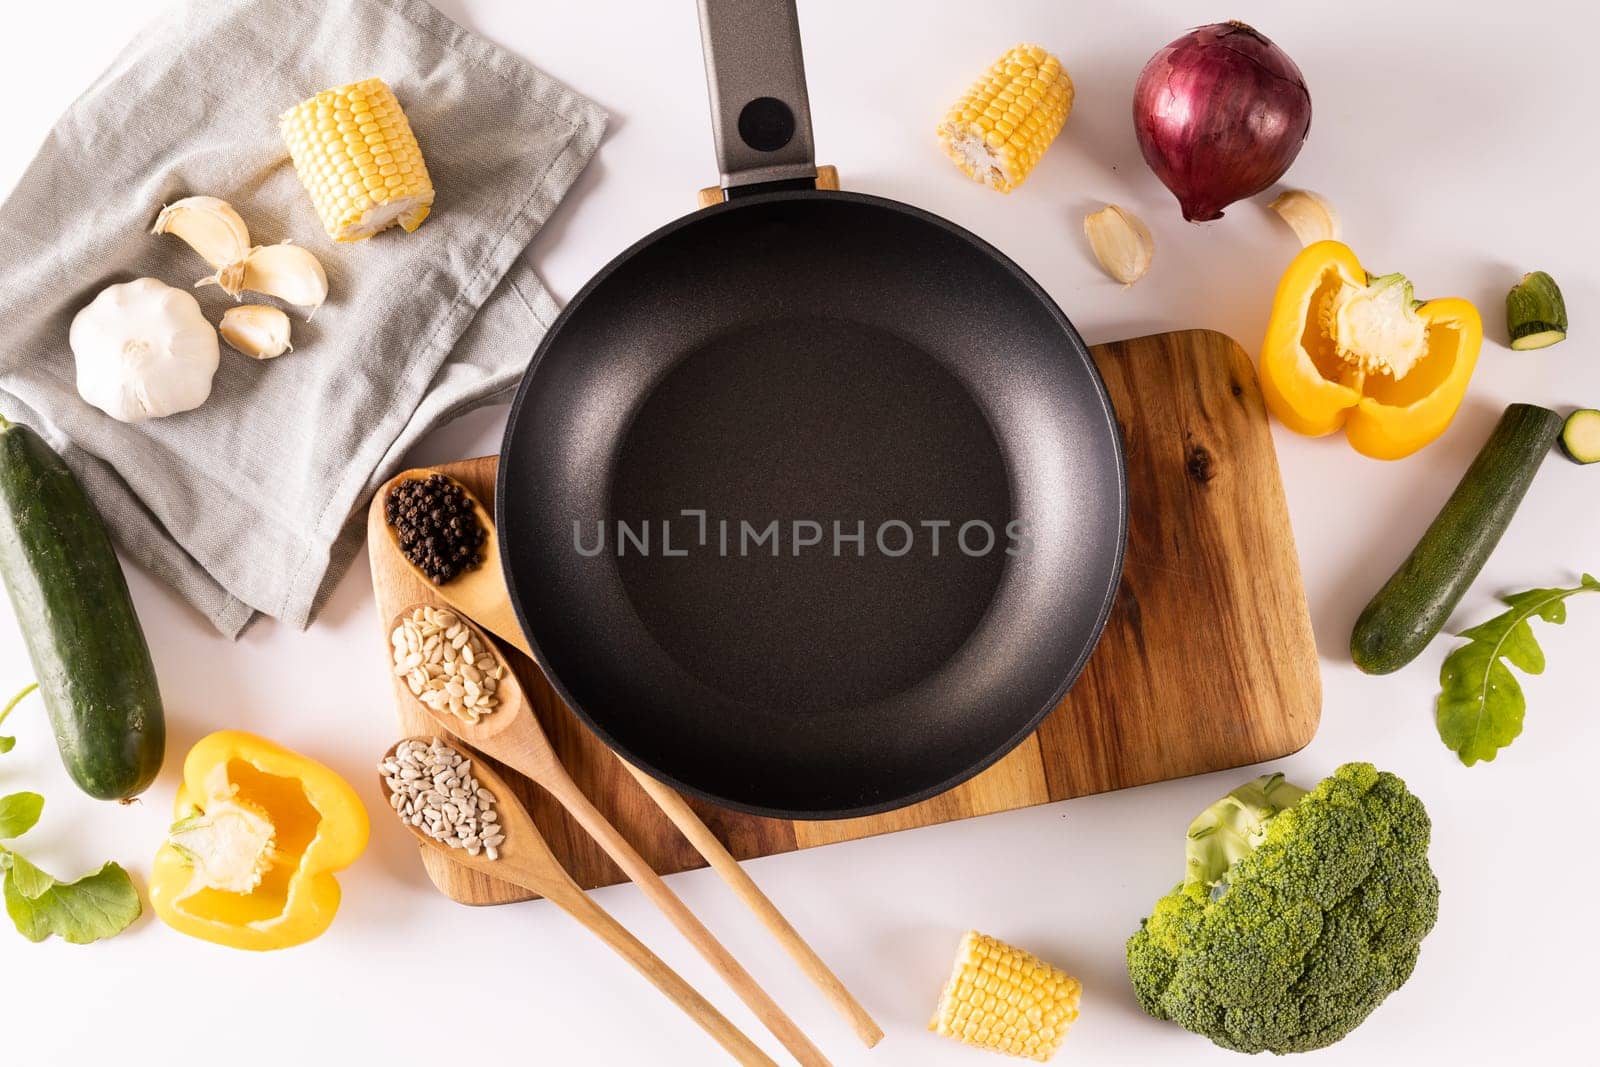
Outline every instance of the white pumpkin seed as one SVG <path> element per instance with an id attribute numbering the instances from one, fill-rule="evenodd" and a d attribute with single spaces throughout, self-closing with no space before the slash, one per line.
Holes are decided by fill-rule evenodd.
<path id="1" fill-rule="evenodd" d="M 504 666 L 484 643 L 457 615 L 428 606 L 416 609 L 391 632 L 396 677 L 404 678 L 408 689 L 432 710 L 449 713 L 469 723 L 476 723 L 486 713 L 500 706 L 494 694 L 504 673 Z"/>

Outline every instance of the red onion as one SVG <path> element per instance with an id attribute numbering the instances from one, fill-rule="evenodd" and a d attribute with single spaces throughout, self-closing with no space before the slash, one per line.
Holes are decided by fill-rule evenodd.
<path id="1" fill-rule="evenodd" d="M 1185 219 L 1193 222 L 1219 219 L 1225 206 L 1266 189 L 1282 176 L 1297 156 L 1310 128 L 1311 98 L 1298 67 L 1281 49 L 1249 26 L 1237 21 L 1197 28 L 1160 50 L 1146 64 L 1136 84 L 1133 105 L 1134 126 L 1145 162 L 1178 198 Z"/>

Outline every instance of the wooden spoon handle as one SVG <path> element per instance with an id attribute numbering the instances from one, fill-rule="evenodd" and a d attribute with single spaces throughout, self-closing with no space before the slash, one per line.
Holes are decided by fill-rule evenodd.
<path id="1" fill-rule="evenodd" d="M 846 1019 L 866 1046 L 873 1047 L 885 1036 L 881 1029 L 843 983 L 778 909 L 687 803 L 678 793 L 627 762 L 622 761 L 641 786 L 723 880 L 757 917 L 841 1016 Z"/>
<path id="2" fill-rule="evenodd" d="M 746 1005 L 804 1067 L 831 1067 L 830 1062 L 738 961 L 726 949 L 583 793 L 560 765 L 539 775 L 536 780 L 550 792 L 723 978 Z"/>
<path id="3" fill-rule="evenodd" d="M 596 935 L 622 957 L 724 1048 L 733 1058 L 746 1067 L 777 1067 L 776 1063 L 680 976 L 601 907 L 575 886 L 570 891 L 560 890 L 547 897 Z"/>

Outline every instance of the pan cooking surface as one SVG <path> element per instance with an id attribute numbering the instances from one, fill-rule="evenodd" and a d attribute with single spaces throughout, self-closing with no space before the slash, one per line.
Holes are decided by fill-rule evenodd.
<path id="1" fill-rule="evenodd" d="M 623 554 L 616 562 L 628 596 L 652 637 L 688 672 L 729 699 L 791 711 L 859 706 L 904 690 L 940 666 L 965 642 L 994 596 L 1006 558 L 1000 540 L 1012 515 L 1005 461 L 984 414 L 958 381 L 927 353 L 880 329 L 840 319 L 778 318 L 731 331 L 685 357 L 648 396 L 622 442 L 611 493 L 612 513 L 632 529 L 655 528 L 655 552 Z M 968 556 L 956 541 L 961 524 L 976 521 L 966 541 L 975 553 L 984 544 L 983 527 L 995 531 L 995 545 L 985 554 Z M 664 519 L 688 556 L 664 557 L 659 538 Z M 780 524 L 770 546 L 749 541 L 775 519 Z M 684 508 L 706 511 L 705 546 L 697 518 L 680 516 Z M 795 520 L 820 526 L 793 537 Z M 933 555 L 933 532 L 940 532 L 939 555 Z"/>
<path id="2" fill-rule="evenodd" d="M 1119 578 L 1127 517 L 1119 431 L 1087 349 L 1051 301 L 1010 261 L 954 225 L 901 204 L 856 194 L 820 191 L 750 196 L 670 223 L 616 258 L 570 304 L 545 338 L 515 402 L 502 450 L 496 505 L 507 583 L 529 643 L 560 696 L 612 747 L 670 784 L 726 805 L 787 818 L 833 818 L 885 810 L 944 791 L 985 767 L 1027 736 L 1077 676 L 1100 634 Z M 761 536 L 777 521 L 778 556 L 761 540 L 741 554 L 741 523 Z M 865 551 L 833 540 L 835 520 L 847 537 L 861 524 Z M 974 523 L 969 554 L 953 543 L 961 523 Z M 947 521 L 936 557 L 925 522 Z"/>

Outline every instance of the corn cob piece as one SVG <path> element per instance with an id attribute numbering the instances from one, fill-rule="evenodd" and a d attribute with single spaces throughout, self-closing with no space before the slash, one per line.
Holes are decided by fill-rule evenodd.
<path id="1" fill-rule="evenodd" d="M 928 1029 L 971 1045 L 1041 1062 L 1050 1059 L 1079 1015 L 1080 982 L 1028 953 L 973 930 L 962 937 L 955 965 Z"/>
<path id="2" fill-rule="evenodd" d="M 415 136 L 392 90 L 381 79 L 371 78 L 316 94 L 280 115 L 279 125 L 299 179 L 310 195 L 328 235 L 339 242 L 360 241 L 397 223 L 410 233 L 428 216 L 435 194 Z"/>
<path id="3" fill-rule="evenodd" d="M 1004 193 L 1021 185 L 1062 128 L 1075 99 L 1073 83 L 1059 60 L 1037 45 L 1020 44 L 1006 53 L 977 80 L 949 111 L 937 131 L 948 155 L 968 176 Z"/>

